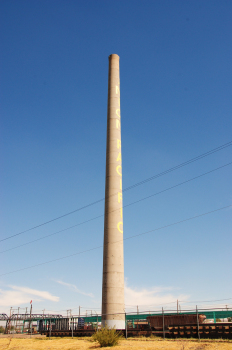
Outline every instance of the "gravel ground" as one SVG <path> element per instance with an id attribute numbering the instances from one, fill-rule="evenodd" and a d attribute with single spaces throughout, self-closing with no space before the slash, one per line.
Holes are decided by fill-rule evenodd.
<path id="1" fill-rule="evenodd" d="M 144 338 L 146 339 L 129 339 L 120 341 L 119 345 L 113 348 L 116 350 L 164 350 L 211 350 L 232 350 L 232 341 L 201 341 L 199 342 L 195 340 L 164 340 Z M 95 342 L 91 342 L 89 338 L 80 339 L 62 338 L 50 338 L 38 337 L 25 339 L 15 338 L 6 338 L 0 337 L 0 349 L 3 350 L 9 349 L 13 350 L 90 350 L 99 349 L 99 345 Z M 107 348 L 100 348 L 103 349 L 110 349 L 109 347 Z"/>

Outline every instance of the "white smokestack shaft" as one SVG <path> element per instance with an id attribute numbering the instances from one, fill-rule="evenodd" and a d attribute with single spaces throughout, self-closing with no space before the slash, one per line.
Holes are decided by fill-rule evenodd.
<path id="1" fill-rule="evenodd" d="M 120 102 L 119 56 L 115 54 L 109 55 L 108 101 L 107 124 L 107 140 L 106 163 L 105 207 L 104 238 L 103 271 L 102 302 L 102 325 L 118 329 L 125 329 L 125 325 L 124 286 L 124 267 L 123 244 L 123 218 L 122 185 L 122 172 L 121 149 L 121 125 Z"/>

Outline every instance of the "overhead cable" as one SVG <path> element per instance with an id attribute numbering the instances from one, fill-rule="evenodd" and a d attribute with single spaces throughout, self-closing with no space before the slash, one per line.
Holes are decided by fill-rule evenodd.
<path id="1" fill-rule="evenodd" d="M 123 209 L 130 206 L 150 198 L 175 188 L 206 175 L 232 164 L 232 162 L 231 162 L 224 165 L 211 170 L 207 172 L 182 182 L 175 185 L 167 188 L 163 190 L 150 195 L 133 202 L 123 206 Z M 40 240 L 45 239 L 49 237 L 65 231 L 69 230 L 73 228 L 84 224 L 97 219 L 104 216 L 104 214 L 102 214 L 98 216 L 87 220 L 83 222 L 76 224 L 64 229 L 55 232 L 36 239 L 19 245 L 2 251 L 0 251 L 0 254 L 3 253 L 19 248 L 26 245 L 31 244 Z"/>
<path id="2" fill-rule="evenodd" d="M 178 300 L 179 304 L 181 302 L 183 304 L 195 303 L 208 302 L 206 303 L 210 302 L 214 302 L 225 301 L 232 300 L 232 298 L 228 298 L 226 299 L 210 300 L 198 301 L 200 300 L 196 301 L 190 301 Z M 143 307 L 152 307 L 156 306 L 172 304 L 177 303 L 177 300 L 174 301 L 166 303 L 153 304 L 149 304 L 141 305 Z M 140 305 L 131 305 L 125 304 L 125 306 L 130 307 L 136 307 Z"/>
<path id="3" fill-rule="evenodd" d="M 148 178 L 141 181 L 124 189 L 123 192 L 130 190 L 145 183 L 150 181 L 167 174 L 180 168 L 194 162 L 221 150 L 230 146 L 232 146 L 232 141 L 229 142 L 220 146 L 200 155 L 193 158 L 178 165 L 168 169 L 160 173 Z M 52 219 L 30 228 L 15 234 L 7 237 L 0 240 L 0 242 L 3 241 L 10 239 L 17 236 L 35 229 L 55 221 L 75 213 L 77 212 L 104 201 L 105 198 L 102 198 L 86 205 Z"/>
<path id="4" fill-rule="evenodd" d="M 124 241 L 132 239 L 136 237 L 142 236 L 147 234 L 150 233 L 163 229 L 185 222 L 216 212 L 232 207 L 232 204 L 225 206 L 208 212 L 204 213 L 185 219 L 176 222 L 157 228 L 138 234 L 125 238 L 122 240 Z M 3 276 L 17 272 L 23 271 L 26 270 L 40 266 L 54 262 L 69 258 L 78 255 L 82 254 L 102 248 L 103 248 L 103 245 L 100 246 L 92 248 L 79 252 L 68 255 L 44 262 L 27 267 L 12 271 L 2 274 L 0 274 L 0 277 Z M 117 243 L 123 241 L 121 240 L 117 240 L 119 241 L 112 242 L 112 244 Z"/>

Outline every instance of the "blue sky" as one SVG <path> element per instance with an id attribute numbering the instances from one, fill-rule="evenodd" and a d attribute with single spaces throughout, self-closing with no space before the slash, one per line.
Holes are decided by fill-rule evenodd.
<path id="1" fill-rule="evenodd" d="M 20 1 L 4 0 L 0 2 L 1 78 L 1 235 L 3 239 L 104 198 L 108 64 L 108 56 L 113 53 L 120 55 L 123 184 L 124 189 L 231 141 L 232 73 L 231 61 L 232 5 L 231 1 L 131 1 L 59 1 Z M 79 307 L 100 313 L 101 303 L 103 223 L 104 201 L 48 224 L 1 242 L 1 274 L 0 278 L 1 310 L 8 313 L 10 307 L 26 307 L 33 299 L 33 309 L 40 313 L 42 309 L 60 312 L 70 309 L 76 314 Z M 226 209 L 125 241 L 126 310 L 155 310 L 163 306 L 167 309 L 174 308 L 178 298 L 183 308 L 198 305 L 232 305 L 231 256 L 231 207 Z M 230 164 L 209 174 L 125 208 L 124 213 L 124 237 L 126 238 L 227 206 L 232 205 Z M 124 206 L 232 162 L 231 146 L 125 192 Z M 41 240 L 3 253 L 4 251 L 97 217 L 99 218 Z M 68 258 L 21 271 L 14 271 L 66 256 L 76 254 Z M 86 251 L 96 247 L 100 248 L 80 254 L 75 253 Z M 216 303 L 212 300 L 229 299 Z"/>

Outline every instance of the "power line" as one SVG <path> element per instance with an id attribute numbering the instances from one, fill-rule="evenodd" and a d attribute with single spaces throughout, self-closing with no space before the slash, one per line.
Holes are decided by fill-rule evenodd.
<path id="1" fill-rule="evenodd" d="M 177 300 L 180 302 L 185 304 L 194 303 L 210 302 L 214 302 L 225 301 L 232 300 L 232 298 L 226 298 L 228 299 L 211 300 L 197 301 L 193 301 Z M 176 301 L 166 303 L 152 304 L 140 305 L 143 307 L 150 307 L 163 305 L 164 306 L 170 304 L 176 304 L 177 301 L 175 300 Z M 131 305 L 125 304 L 125 306 L 130 307 L 137 307 L 138 303 L 137 305 Z"/>
<path id="2" fill-rule="evenodd" d="M 127 308 L 134 307 L 136 308 L 137 306 L 144 307 L 150 307 L 163 306 L 171 304 L 176 304 L 177 301 L 175 299 L 174 301 L 155 304 L 145 304 L 139 305 L 138 303 L 135 305 L 133 305 L 125 304 L 126 309 Z M 193 304 L 205 302 L 208 303 L 214 302 L 227 301 L 232 300 L 232 298 L 226 298 L 224 299 L 213 300 L 209 300 L 199 301 L 200 300 L 195 301 L 191 301 L 177 300 L 182 303 L 182 306 L 184 304 L 195 303 Z M 79 306 L 82 308 L 86 310 L 101 310 L 101 307 L 92 306 Z M 56 313 L 64 311 L 67 311 L 67 309 L 63 309 L 61 310 L 49 310 L 49 312 Z M 80 308 L 78 307 L 74 308 L 71 309 L 73 310 L 77 310 Z M 208 310 L 214 309 L 218 309 L 214 307 L 215 308 L 210 307 L 212 308 L 208 308 Z M 39 309 L 37 309 L 33 311 L 42 311 Z M 143 310 L 142 312 L 139 313 L 143 313 Z M 131 312 L 134 313 L 136 312 Z"/>
<path id="3" fill-rule="evenodd" d="M 217 168 L 211 170 L 200 175 L 194 177 L 190 179 L 177 184 L 165 189 L 161 191 L 157 192 L 156 193 L 143 198 L 133 202 L 133 203 L 128 204 L 124 207 L 127 207 L 134 204 L 150 198 L 154 196 L 165 192 L 172 189 L 180 186 L 187 183 L 197 179 L 201 177 L 211 173 L 227 166 L 232 164 L 232 162 L 231 162 Z"/>
<path id="4" fill-rule="evenodd" d="M 203 312 L 215 311 L 219 310 L 220 311 L 226 310 L 227 311 L 231 311 L 231 307 L 217 307 L 213 306 L 215 307 L 206 307 L 208 308 L 200 307 L 199 306 L 198 311 L 205 311 Z M 154 314 L 162 314 L 159 308 L 155 310 L 150 308 L 150 309 L 145 311 L 145 310 L 139 312 L 139 314 L 135 311 L 128 312 L 127 315 L 131 315 L 135 314 L 142 315 L 150 313 L 151 315 Z M 88 314 L 87 318 L 88 317 L 92 317 L 101 316 L 101 313 L 99 314 L 96 313 L 96 310 L 102 308 L 91 307 L 87 307 L 81 306 L 81 308 L 83 308 L 87 311 L 94 311 L 95 313 L 91 315 Z M 141 307 L 149 307 L 164 306 L 170 303 L 161 303 L 163 304 L 145 305 L 141 305 Z M 67 308 L 62 310 L 48 310 L 49 313 L 56 314 L 62 312 L 62 311 L 67 312 Z M 182 309 L 181 312 L 196 312 L 196 308 L 191 309 L 187 308 L 189 309 Z M 173 309 L 165 310 L 165 314 L 166 313 L 170 312 L 176 314 L 176 309 L 171 308 Z M 116 313 L 111 313 L 107 315 L 116 315 Z M 79 314 L 77 315 L 74 314 L 73 317 L 79 317 Z M 80 316 L 82 317 L 86 315 L 86 313 L 84 313 Z M 38 309 L 34 311 L 40 311 L 42 310 Z M 70 309 L 72 310 L 79 309 L 77 308 L 73 308 L 75 309 Z M 197 301 L 193 303 L 197 303 L 201 301 Z M 176 303 L 176 301 L 172 302 L 171 303 Z M 17 313 L 13 315 L 17 316 Z"/>
<path id="5" fill-rule="evenodd" d="M 232 141 L 231 141 L 227 143 L 203 154 L 189 160 L 160 173 L 149 178 L 141 181 L 124 189 L 123 193 L 124 192 L 138 186 L 143 184 L 147 182 L 162 176 L 168 173 L 178 169 L 191 163 L 201 159 L 212 154 L 221 150 L 232 145 Z"/>
<path id="6" fill-rule="evenodd" d="M 176 222 L 157 228 L 138 234 L 125 238 L 122 240 L 124 241 L 148 234 L 149 233 L 153 232 L 179 224 L 185 222 L 216 212 L 228 208 L 232 206 L 232 203 L 231 205 L 225 206 L 208 212 L 204 213 L 185 219 Z M 0 277 L 3 276 L 17 272 L 23 271 L 29 269 L 47 264 L 65 259 L 78 255 L 102 248 L 104 247 L 102 245 L 97 247 L 92 248 L 79 252 L 75 253 L 62 257 L 48 261 L 44 262 L 34 265 L 20 269 L 9 272 L 8 273 L 0 274 Z M 111 243 L 117 243 L 123 241 L 121 240 L 117 241 Z"/>
<path id="7" fill-rule="evenodd" d="M 3 251 L 0 251 L 0 254 L 3 253 L 13 250 L 26 245 L 36 242 L 40 240 L 45 239 L 49 237 L 57 234 L 71 229 L 75 227 L 77 227 L 84 224 L 97 219 L 104 216 L 104 214 L 102 214 L 98 216 L 87 220 L 83 222 L 79 223 L 69 227 L 44 236 L 39 238 L 25 243 Z"/>
<path id="8" fill-rule="evenodd" d="M 225 310 L 228 311 L 228 308 L 216 307 L 206 308 L 200 307 L 202 308 L 198 308 L 198 311 L 206 311 L 204 312 L 211 311 L 215 310 L 214 311 L 218 310 L 221 311 Z M 158 314 L 162 315 L 160 308 L 159 310 L 150 309 L 148 310 L 144 310 L 140 312 L 139 311 L 139 315 L 146 314 Z M 192 308 L 194 309 L 183 309 L 182 308 L 181 313 L 192 312 L 196 312 L 196 308 Z M 176 314 L 176 310 L 174 309 L 165 310 L 165 314 L 166 313 L 170 312 Z M 135 312 L 129 312 L 127 315 L 137 314 L 137 311 L 133 311 Z M 162 305 L 166 305 L 164 304 L 159 304 Z M 114 314 L 109 314 L 112 315 Z"/>
<path id="9" fill-rule="evenodd" d="M 191 159 L 180 164 L 160 173 L 148 178 L 141 181 L 124 189 L 123 192 L 130 190 L 145 183 L 153 180 L 164 175 L 176 170 L 191 163 L 201 159 L 212 154 L 230 146 L 232 146 L 232 141 L 229 142 L 209 151 Z M 86 205 L 64 214 L 40 224 L 32 227 L 28 229 L 7 237 L 3 239 L 0 240 L 0 242 L 3 241 L 10 239 L 14 237 L 30 231 L 50 223 L 70 215 L 82 210 L 99 203 L 103 201 L 106 198 L 102 198 Z"/>
<path id="10" fill-rule="evenodd" d="M 181 301 L 180 299 L 180 302 L 185 303 L 195 303 L 206 302 L 206 303 L 210 302 L 214 302 L 225 301 L 232 300 L 232 298 L 229 298 L 225 299 L 214 300 L 210 300 L 196 301 Z"/>
<path id="11" fill-rule="evenodd" d="M 173 189 L 189 182 L 211 173 L 232 164 L 232 162 L 231 162 L 219 167 L 218 167 L 200 175 L 196 176 L 192 178 L 165 189 L 161 191 L 155 193 L 123 206 L 123 208 L 125 208 L 145 200 L 165 192 L 169 190 Z M 13 250 L 26 245 L 30 244 L 57 234 L 68 230 L 73 228 L 84 224 L 97 219 L 104 216 L 104 214 L 102 214 L 98 216 L 87 220 L 78 224 L 69 227 L 50 234 L 44 236 L 28 242 L 3 251 L 0 251 L 0 254 L 3 253 Z"/>

